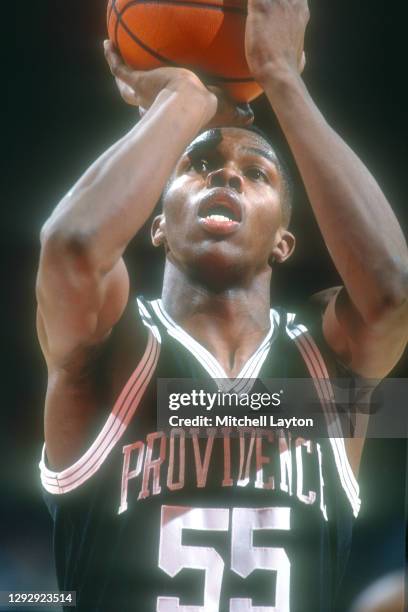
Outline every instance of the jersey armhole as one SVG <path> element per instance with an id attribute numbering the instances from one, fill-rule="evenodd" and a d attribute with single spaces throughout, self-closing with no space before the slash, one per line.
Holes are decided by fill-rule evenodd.
<path id="1" fill-rule="evenodd" d="M 150 316 L 142 301 L 138 298 L 137 303 L 141 320 L 148 330 L 148 338 L 144 353 L 135 369 L 119 395 L 105 423 L 94 441 L 83 455 L 72 465 L 59 472 L 52 471 L 47 465 L 46 448 L 44 443 L 39 465 L 42 485 L 47 492 L 54 495 L 66 494 L 78 488 L 92 477 L 99 469 L 125 432 L 135 413 L 155 370 L 160 353 L 161 339 L 159 331 Z"/>
<path id="2" fill-rule="evenodd" d="M 329 439 L 338 473 L 342 487 L 351 505 L 354 517 L 358 516 L 361 504 L 359 486 L 351 466 L 346 450 L 344 438 L 337 418 L 332 419 L 336 412 L 335 396 L 327 367 L 321 351 L 307 328 L 303 325 L 296 322 L 296 315 L 287 313 L 286 331 L 290 339 L 294 342 L 300 353 L 312 379 L 324 413 L 326 418 Z"/>

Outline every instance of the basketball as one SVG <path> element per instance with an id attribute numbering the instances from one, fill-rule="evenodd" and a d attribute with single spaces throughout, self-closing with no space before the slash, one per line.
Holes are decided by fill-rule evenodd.
<path id="1" fill-rule="evenodd" d="M 175 66 L 184 67 L 192 70 L 209 85 L 217 85 L 223 87 L 232 98 L 239 102 L 248 102 L 262 93 L 262 89 L 252 78 L 246 61 L 244 44 L 246 13 L 246 0 L 109 0 L 107 18 L 109 36 L 127 64 L 135 69 L 147 70 L 165 66 Z"/>

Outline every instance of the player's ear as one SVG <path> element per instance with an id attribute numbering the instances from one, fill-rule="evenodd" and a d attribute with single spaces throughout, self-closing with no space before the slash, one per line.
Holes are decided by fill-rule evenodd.
<path id="1" fill-rule="evenodd" d="M 295 250 L 296 242 L 295 236 L 287 230 L 282 228 L 278 232 L 275 238 L 275 242 L 272 251 L 270 261 L 273 262 L 282 263 L 288 259 L 292 254 Z"/>
<path id="2" fill-rule="evenodd" d="M 160 214 L 155 217 L 152 224 L 151 229 L 151 236 L 152 244 L 156 247 L 158 247 L 166 244 L 165 231 L 165 222 L 164 215 Z"/>

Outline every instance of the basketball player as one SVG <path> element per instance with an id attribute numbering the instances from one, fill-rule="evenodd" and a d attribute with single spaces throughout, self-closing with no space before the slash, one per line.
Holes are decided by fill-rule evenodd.
<path id="1" fill-rule="evenodd" d="M 250 430 L 230 431 L 172 429 L 168 436 L 156 426 L 156 383 L 158 378 L 189 378 L 224 379 L 230 386 L 262 377 L 312 377 L 317 398 L 325 409 L 330 379 L 340 364 L 356 376 L 380 379 L 388 374 L 405 350 L 407 330 L 407 248 L 399 224 L 375 180 L 352 151 L 327 124 L 308 93 L 300 75 L 304 63 L 303 44 L 308 17 L 307 0 L 249 0 L 245 48 L 251 72 L 264 89 L 294 155 L 325 242 L 345 285 L 319 296 L 324 308 L 320 326 L 309 332 L 301 319 L 270 306 L 270 286 L 274 268 L 289 259 L 296 241 L 289 229 L 290 196 L 287 176 L 273 147 L 262 136 L 247 129 L 248 115 L 229 106 L 218 91 L 207 89 L 194 74 L 182 69 L 163 68 L 142 74 L 126 68 L 108 42 L 105 53 L 124 99 L 147 110 L 141 121 L 97 160 L 59 204 L 43 228 L 38 281 L 38 330 L 49 373 L 45 413 L 45 447 L 40 466 L 45 495 L 55 523 L 54 545 L 60 590 L 75 590 L 80 612 L 178 612 L 295 612 L 336 610 L 335 597 L 349 549 L 352 523 L 360 508 L 357 476 L 363 441 L 341 439 L 305 440 L 292 431 Z M 123 255 L 127 245 L 151 214 L 163 193 L 163 212 L 152 222 L 153 245 L 164 248 L 166 260 L 161 300 L 129 300 L 129 282 Z M 205 129 L 227 123 L 234 127 Z"/>

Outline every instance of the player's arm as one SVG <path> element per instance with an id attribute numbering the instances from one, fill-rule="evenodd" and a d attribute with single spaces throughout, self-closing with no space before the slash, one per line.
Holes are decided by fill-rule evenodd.
<path id="1" fill-rule="evenodd" d="M 61 468 L 76 458 L 76 452 L 83 442 L 84 429 L 90 424 L 97 409 L 95 390 L 87 377 L 98 350 L 124 311 L 128 299 L 129 281 L 122 255 L 127 245 L 149 217 L 179 157 L 187 145 L 208 122 L 217 118 L 220 105 L 216 95 L 205 88 L 196 76 L 186 70 L 164 68 L 145 73 L 132 72 L 120 60 L 112 48 L 107 45 L 107 59 L 122 91 L 131 92 L 134 100 L 148 110 L 141 121 L 97 160 L 62 200 L 43 227 L 41 235 L 41 252 L 37 283 L 38 309 L 38 331 L 49 372 L 45 417 L 45 435 L 48 458 L 55 468 Z M 224 104 L 223 113 L 235 112 Z"/>
<path id="2" fill-rule="evenodd" d="M 149 93 L 153 101 L 150 109 L 139 123 L 100 157 L 85 173 L 58 205 L 44 225 L 41 235 L 42 246 L 38 282 L 39 304 L 47 340 L 46 351 L 53 362 L 61 362 L 80 346 L 101 341 L 119 318 L 127 302 L 128 282 L 122 258 L 125 248 L 150 215 L 177 160 L 186 145 L 214 113 L 216 105 L 212 97 L 192 74 L 182 74 L 172 81 L 159 69 Z M 127 70 L 122 64 L 113 70 Z M 143 96 L 144 105 L 149 104 Z"/>
<path id="3" fill-rule="evenodd" d="M 248 63 L 255 77 L 263 87 L 283 130 L 302 176 L 313 210 L 327 246 L 344 283 L 344 288 L 333 293 L 325 312 L 323 326 L 326 339 L 336 354 L 356 372 L 366 377 L 381 378 L 388 374 L 400 357 L 406 345 L 408 332 L 408 251 L 399 223 L 377 183 L 360 160 L 328 124 L 311 98 L 299 74 L 304 64 L 303 42 L 309 14 L 306 0 L 250 0 L 246 37 Z"/>

